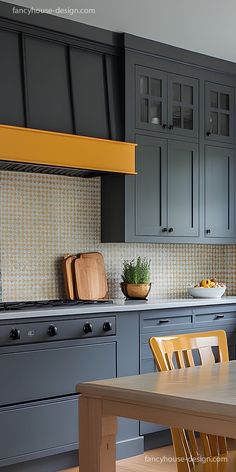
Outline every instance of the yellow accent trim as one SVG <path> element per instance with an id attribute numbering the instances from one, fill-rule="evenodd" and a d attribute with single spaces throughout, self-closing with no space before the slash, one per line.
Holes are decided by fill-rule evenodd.
<path id="1" fill-rule="evenodd" d="M 116 173 L 135 174 L 135 148 L 136 144 L 81 136 L 27 128 L 4 125 L 0 125 L 0 160 L 56 166 L 92 170 L 97 170 Z"/>

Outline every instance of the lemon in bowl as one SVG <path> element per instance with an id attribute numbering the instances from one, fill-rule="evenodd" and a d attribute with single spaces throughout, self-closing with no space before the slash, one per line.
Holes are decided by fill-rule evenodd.
<path id="1" fill-rule="evenodd" d="M 188 290 L 189 295 L 190 295 L 195 298 L 221 298 L 225 292 L 226 288 L 226 285 L 222 283 L 217 282 L 216 279 L 212 278 L 205 278 L 207 279 L 203 279 L 198 283 L 193 286 L 194 287 L 189 287 Z"/>

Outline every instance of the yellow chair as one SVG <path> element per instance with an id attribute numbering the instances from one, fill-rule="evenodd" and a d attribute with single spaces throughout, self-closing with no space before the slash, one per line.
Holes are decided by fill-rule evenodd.
<path id="1" fill-rule="evenodd" d="M 214 331 L 156 337 L 151 337 L 149 342 L 157 367 L 159 371 L 166 371 L 178 368 L 184 368 L 193 367 L 196 365 L 194 360 L 197 356 L 201 365 L 212 364 L 216 362 L 225 362 L 229 360 L 226 332 L 222 330 Z M 178 428 L 171 428 L 172 439 L 175 453 L 177 460 L 177 468 L 178 472 L 198 472 L 202 471 L 207 472 L 227 472 L 232 471 L 236 472 L 236 463 L 224 462 L 228 457 L 226 438 L 202 433 L 200 433 L 200 437 L 202 449 L 202 456 L 210 461 L 204 464 L 199 461 L 200 455 L 198 443 L 194 431 L 188 431 Z M 182 461 L 177 458 L 185 458 Z M 218 458 L 219 462 L 215 459 L 211 460 L 213 458 Z"/>

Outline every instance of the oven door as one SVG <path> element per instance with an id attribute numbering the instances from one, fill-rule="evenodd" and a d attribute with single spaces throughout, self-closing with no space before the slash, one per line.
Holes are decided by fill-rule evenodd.
<path id="1" fill-rule="evenodd" d="M 75 392 L 77 383 L 91 380 L 116 377 L 116 341 L 99 343 L 91 340 L 89 344 L 69 346 L 60 346 L 47 348 L 41 347 L 34 350 L 25 350 L 5 353 L 0 355 L 1 388 L 0 397 L 1 404 L 0 413 L 0 467 L 15 463 L 77 449 L 78 445 L 78 396 Z"/>

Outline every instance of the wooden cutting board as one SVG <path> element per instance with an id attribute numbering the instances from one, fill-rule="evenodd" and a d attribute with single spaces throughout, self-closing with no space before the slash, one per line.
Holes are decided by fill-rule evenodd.
<path id="1" fill-rule="evenodd" d="M 73 262 L 76 258 L 76 256 L 74 255 L 68 255 L 70 256 L 65 256 L 63 260 L 63 273 L 65 286 L 66 294 L 67 298 L 72 300 L 76 299 L 75 289 L 74 274 L 74 269 Z"/>
<path id="2" fill-rule="evenodd" d="M 96 260 L 97 265 L 97 269 L 99 273 L 100 289 L 101 290 L 104 292 L 105 290 L 106 295 L 104 296 L 107 296 L 108 292 L 108 288 L 106 272 L 105 267 L 104 259 L 102 254 L 98 252 L 89 252 L 87 253 L 80 253 L 80 257 L 83 258 L 88 258 Z"/>
<path id="3" fill-rule="evenodd" d="M 79 257 L 74 260 L 75 278 L 76 294 L 79 299 L 86 300 L 95 300 L 105 298 L 108 290 L 104 262 L 102 254 L 98 253 L 82 253 Z"/>

